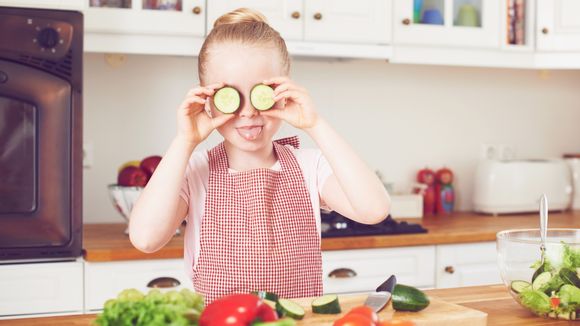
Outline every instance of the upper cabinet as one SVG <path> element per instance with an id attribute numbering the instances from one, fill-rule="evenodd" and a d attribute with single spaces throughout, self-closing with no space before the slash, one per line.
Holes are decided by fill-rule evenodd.
<path id="1" fill-rule="evenodd" d="M 39 8 L 54 9 L 77 10 L 83 10 L 83 0 L 0 0 L 0 6 L 23 7 Z"/>
<path id="2" fill-rule="evenodd" d="M 304 6 L 302 1 L 290 0 L 208 0 L 207 23 L 207 29 L 208 33 L 213 28 L 213 24 L 217 18 L 226 13 L 242 7 L 255 9 L 265 15 L 270 25 L 279 32 L 285 40 L 295 41 L 299 41 L 303 39 L 304 18 Z"/>
<path id="3" fill-rule="evenodd" d="M 304 20 L 305 24 L 304 35 L 304 41 L 323 42 L 354 43 L 383 44 L 391 43 L 391 1 L 379 0 L 360 0 L 356 1 L 346 0 L 305 0 Z"/>
<path id="4" fill-rule="evenodd" d="M 390 42 L 390 16 L 391 2 L 383 0 L 360 0 L 356 2 L 349 0 L 249 0 L 212 0 L 208 2 L 207 30 L 211 30 L 216 19 L 223 14 L 241 7 L 245 7 L 257 10 L 265 15 L 271 25 L 288 41 L 302 41 L 344 43 L 377 44 L 385 44 Z"/>
<path id="5" fill-rule="evenodd" d="M 501 23 L 500 18 L 501 13 L 500 6 L 501 1 L 495 0 L 394 0 L 394 45 L 400 44 L 419 45 L 443 45 L 467 47 L 481 47 L 492 48 L 499 47 L 500 27 Z"/>
<path id="6" fill-rule="evenodd" d="M 576 0 L 537 0 L 536 44 L 539 51 L 580 51 L 580 1 Z"/>

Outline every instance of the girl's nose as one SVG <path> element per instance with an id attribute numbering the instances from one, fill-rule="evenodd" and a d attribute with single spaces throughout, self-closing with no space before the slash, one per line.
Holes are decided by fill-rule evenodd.
<path id="1" fill-rule="evenodd" d="M 244 105 L 240 108 L 239 115 L 241 117 L 252 117 L 258 114 L 259 112 L 250 104 L 252 103 L 248 103 L 249 101 L 243 104 Z"/>

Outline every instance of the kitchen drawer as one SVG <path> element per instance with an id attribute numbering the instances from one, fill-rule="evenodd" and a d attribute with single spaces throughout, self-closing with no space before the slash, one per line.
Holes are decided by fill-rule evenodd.
<path id="1" fill-rule="evenodd" d="M 443 288 L 495 284 L 502 283 L 497 261 L 496 242 L 485 242 L 483 243 L 457 244 L 455 245 L 441 245 L 437 246 L 437 277 L 436 288 Z"/>
<path id="2" fill-rule="evenodd" d="M 145 293 L 149 291 L 148 283 L 159 278 L 172 278 L 181 283 L 173 289 L 179 290 L 183 288 L 187 288 L 193 290 L 192 282 L 185 272 L 182 259 L 168 259 L 159 260 L 154 260 L 125 261 L 113 262 L 99 262 L 97 263 L 85 262 L 85 310 L 101 310 L 105 301 L 116 297 L 118 293 L 127 288 L 135 288 Z"/>
<path id="3" fill-rule="evenodd" d="M 414 247 L 379 249 L 349 250 L 331 251 L 324 251 L 322 255 L 323 259 L 323 280 L 325 293 L 345 293 L 373 291 L 392 274 L 396 274 L 398 282 L 418 287 L 433 287 L 435 283 L 434 277 L 435 255 L 435 246 L 418 246 Z M 342 274 L 332 278 L 333 275 Z"/>
<path id="4" fill-rule="evenodd" d="M 22 264 L 0 265 L 0 316 L 18 315 L 25 314 L 56 313 L 74 312 L 79 314 L 83 309 L 83 261 L 78 261 L 68 262 L 34 263 Z"/>

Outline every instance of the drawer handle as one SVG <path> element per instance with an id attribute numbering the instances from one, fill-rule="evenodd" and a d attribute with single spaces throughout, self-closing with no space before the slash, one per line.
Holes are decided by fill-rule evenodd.
<path id="1" fill-rule="evenodd" d="M 179 286 L 181 284 L 177 279 L 170 277 L 160 277 L 154 279 L 150 281 L 147 285 L 148 288 L 171 288 Z"/>
<path id="2" fill-rule="evenodd" d="M 446 266 L 444 269 L 444 271 L 450 274 L 453 274 L 455 271 L 453 266 Z"/>
<path id="3" fill-rule="evenodd" d="M 333 278 L 352 278 L 357 276 L 357 273 L 353 270 L 349 268 L 339 268 L 332 271 L 328 274 L 328 277 Z"/>

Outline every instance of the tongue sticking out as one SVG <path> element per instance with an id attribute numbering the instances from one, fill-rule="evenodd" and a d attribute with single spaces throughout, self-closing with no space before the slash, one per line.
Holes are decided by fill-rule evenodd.
<path id="1" fill-rule="evenodd" d="M 245 139 L 248 140 L 254 140 L 258 137 L 262 130 L 262 126 L 258 126 L 254 127 L 249 127 L 237 128 L 238 133 Z"/>

